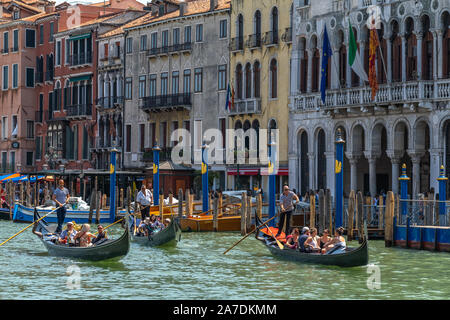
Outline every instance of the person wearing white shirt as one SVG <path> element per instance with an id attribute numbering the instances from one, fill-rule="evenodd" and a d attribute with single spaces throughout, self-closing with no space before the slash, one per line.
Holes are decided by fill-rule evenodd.
<path id="1" fill-rule="evenodd" d="M 141 208 L 141 219 L 144 220 L 145 218 L 150 216 L 149 211 L 150 213 L 150 205 L 151 207 L 153 201 L 151 191 L 146 188 L 145 184 L 142 184 L 141 190 L 139 192 L 137 196 L 136 201 L 140 204 Z"/>

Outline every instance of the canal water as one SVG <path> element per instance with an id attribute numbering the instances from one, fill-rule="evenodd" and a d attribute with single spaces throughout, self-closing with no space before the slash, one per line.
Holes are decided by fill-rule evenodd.
<path id="1" fill-rule="evenodd" d="M 238 299 L 247 300 L 272 299 L 450 299 L 450 254 L 392 248 L 384 248 L 384 241 L 369 241 L 369 266 L 349 268 L 327 266 L 307 265 L 279 260 L 271 255 L 268 250 L 253 237 L 249 237 L 226 255 L 222 253 L 242 237 L 237 233 L 183 233 L 181 241 L 177 247 L 159 248 L 148 248 L 132 243 L 129 254 L 120 261 L 86 262 L 63 258 L 49 257 L 43 245 L 31 232 L 31 228 L 0 248 L 0 299 L 147 299 L 151 300 L 172 299 L 202 300 L 207 299 Z M 0 241 L 6 239 L 27 225 L 0 221 Z M 109 230 L 110 237 L 121 235 L 121 228 L 115 226 Z M 358 242 L 351 242 L 354 247 Z"/>

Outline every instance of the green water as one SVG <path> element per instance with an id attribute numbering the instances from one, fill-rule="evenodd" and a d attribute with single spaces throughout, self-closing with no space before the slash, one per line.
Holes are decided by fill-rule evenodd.
<path id="1" fill-rule="evenodd" d="M 251 236 L 226 255 L 222 253 L 241 237 L 239 233 L 183 233 L 181 242 L 175 248 L 148 248 L 132 243 L 129 254 L 120 261 L 86 262 L 63 258 L 49 257 L 42 243 L 28 230 L 0 248 L 0 299 L 195 299 L 240 299 L 247 300 L 272 299 L 450 299 L 450 254 L 392 248 L 384 248 L 384 241 L 369 241 L 369 263 L 380 270 L 380 288 L 371 290 L 367 284 L 372 267 L 345 268 L 309 265 L 283 261 L 273 257 L 265 247 Z M 0 241 L 6 239 L 27 225 L 0 221 Z M 68 289 L 72 275 L 66 273 L 70 266 L 78 266 L 80 273 L 80 289 Z M 116 237 L 122 232 L 118 226 L 108 233 Z"/>

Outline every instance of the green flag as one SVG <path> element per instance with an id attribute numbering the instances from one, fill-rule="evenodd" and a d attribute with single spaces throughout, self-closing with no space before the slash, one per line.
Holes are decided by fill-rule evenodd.
<path id="1" fill-rule="evenodd" d="M 351 24 L 349 19 L 349 56 L 348 54 L 349 61 L 348 59 L 349 64 L 353 70 L 358 76 L 358 77 L 364 81 L 368 81 L 368 77 L 363 67 L 360 56 L 358 50 L 355 38 Z"/>

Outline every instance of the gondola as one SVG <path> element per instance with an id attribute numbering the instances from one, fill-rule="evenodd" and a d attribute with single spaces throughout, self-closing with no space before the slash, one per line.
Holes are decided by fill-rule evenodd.
<path id="1" fill-rule="evenodd" d="M 8 208 L 0 208 L 0 220 L 10 220 L 10 209 Z"/>
<path id="2" fill-rule="evenodd" d="M 56 225 L 49 225 L 44 219 L 36 223 L 37 225 L 35 231 L 41 232 L 44 237 L 40 238 L 51 256 L 66 257 L 93 261 L 97 261 L 109 259 L 119 259 L 123 257 L 128 253 L 130 245 L 130 237 L 127 224 L 125 222 L 125 232 L 116 240 L 109 239 L 97 245 L 94 245 L 90 247 L 74 247 L 53 243 L 47 235 L 53 233 L 56 228 Z M 34 221 L 38 220 L 40 217 L 36 210 L 34 216 Z"/>
<path id="3" fill-rule="evenodd" d="M 142 245 L 151 246 L 160 246 L 168 244 L 172 244 L 176 245 L 180 241 L 181 237 L 181 229 L 177 218 L 173 218 L 168 226 L 162 230 L 158 232 L 152 234 L 147 237 L 145 236 L 137 236 L 134 231 L 135 227 L 139 225 L 140 221 L 138 218 L 135 223 L 133 216 L 128 216 L 129 221 L 128 224 L 130 227 L 130 232 L 132 241 L 138 243 Z"/>
<path id="4" fill-rule="evenodd" d="M 368 245 L 367 236 L 365 236 L 361 245 L 356 248 L 347 248 L 346 252 L 338 254 L 305 253 L 286 247 L 282 251 L 278 246 L 272 237 L 263 232 L 268 229 L 260 227 L 256 233 L 256 238 L 266 246 L 272 254 L 283 259 L 293 261 L 304 263 L 308 263 L 326 265 L 334 265 L 342 267 L 348 267 L 363 266 L 368 264 L 369 257 L 368 254 Z M 276 228 L 271 228 L 271 230 L 275 235 L 277 231 Z M 261 224 L 260 219 L 256 216 L 256 220 L 260 226 Z"/>

